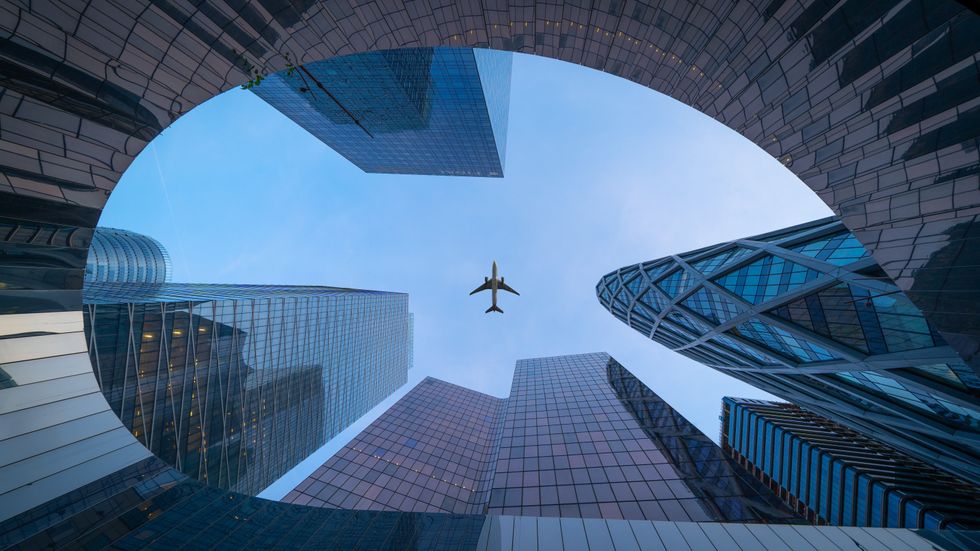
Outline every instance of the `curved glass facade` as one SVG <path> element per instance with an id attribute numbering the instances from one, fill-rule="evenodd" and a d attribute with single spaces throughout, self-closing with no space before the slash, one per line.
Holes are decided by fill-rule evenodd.
<path id="1" fill-rule="evenodd" d="M 914 305 L 889 279 L 853 235 L 834 217 L 623 268 L 604 276 L 595 289 L 599 300 L 613 315 L 642 334 L 686 356 L 857 429 L 883 433 L 890 444 L 941 465 L 964 478 L 980 481 L 980 380 Z"/>
<path id="2" fill-rule="evenodd" d="M 157 240 L 145 235 L 121 229 L 98 227 L 94 232 L 85 267 L 85 282 L 162 284 L 171 280 L 171 262 L 168 252 Z"/>
<path id="3" fill-rule="evenodd" d="M 184 2 L 153 0 L 136 10 L 117 0 L 100 0 L 83 9 L 53 2 L 0 3 L 0 28 L 4 33 L 0 98 L 0 365 L 0 545 L 73 547 L 107 545 L 175 547 L 173 541 L 200 547 L 266 545 L 272 539 L 294 548 L 331 546 L 468 548 L 451 528 L 433 541 L 425 526 L 456 527 L 447 517 L 356 513 L 271 504 L 191 483 L 173 485 L 175 471 L 143 472 L 150 453 L 122 425 L 98 390 L 84 337 L 81 287 L 90 238 L 109 195 L 136 155 L 167 126 L 203 102 L 262 73 L 285 69 L 285 53 L 300 62 L 412 45 L 482 47 L 531 53 L 594 67 L 671 96 L 730 127 L 777 158 L 833 208 L 889 274 L 974 369 L 980 372 L 980 279 L 977 168 L 980 158 L 976 76 L 980 17 L 954 0 L 704 2 L 553 4 L 535 6 L 483 4 L 451 0 L 430 13 L 415 3 L 398 1 Z M 682 539 L 734 549 L 733 539 L 766 549 L 774 538 L 836 538 L 844 549 L 861 540 L 863 548 L 901 547 L 900 538 L 918 539 L 909 532 L 834 529 L 823 533 L 711 525 L 630 523 L 634 533 L 687 547 Z M 574 545 L 594 536 L 618 538 L 623 520 L 594 523 L 492 517 L 486 532 L 520 547 L 516 533 Z M 962 380 L 949 363 L 918 365 L 924 377 Z M 841 391 L 828 380 L 821 398 Z M 160 483 L 173 491 L 151 500 Z M 922 535 L 945 547 L 935 532 Z M 919 424 L 907 422 L 894 430 L 911 430 Z"/>

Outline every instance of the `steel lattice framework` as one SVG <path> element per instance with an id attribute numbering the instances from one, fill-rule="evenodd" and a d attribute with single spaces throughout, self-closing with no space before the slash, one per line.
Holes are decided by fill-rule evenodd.
<path id="1" fill-rule="evenodd" d="M 980 55 L 980 16 L 954 0 L 624 0 L 569 1 L 385 0 L 266 0 L 33 2 L 9 0 L 0 4 L 0 271 L 5 285 L 0 291 L 0 544 L 66 545 L 104 536 L 123 545 L 165 545 L 179 533 L 183 543 L 239 547 L 285 537 L 293 546 L 328 544 L 326 524 L 346 517 L 260 505 L 232 494 L 217 495 L 192 484 L 173 486 L 174 471 L 165 469 L 119 422 L 99 392 L 83 336 L 81 279 L 91 237 L 107 198 L 131 162 L 163 128 L 204 101 L 263 73 L 342 55 L 407 47 L 478 47 L 532 53 L 605 71 L 673 97 L 735 130 L 787 166 L 829 205 L 970 366 L 980 373 L 980 266 L 975 257 L 980 248 L 980 87 L 975 86 Z M 428 518 L 378 515 L 357 517 L 366 531 L 372 521 L 393 520 L 388 530 L 370 529 L 371 534 L 397 533 L 414 542 Z M 200 516 L 182 511 L 184 495 L 198 495 Z M 323 523 L 322 538 L 292 532 L 320 529 L 302 515 Z M 240 516 L 264 528 L 235 531 Z"/>
<path id="2" fill-rule="evenodd" d="M 623 268 L 604 276 L 595 289 L 601 303 L 616 317 L 644 335 L 688 357 L 848 425 L 878 434 L 882 439 L 968 478 L 980 479 L 980 381 L 900 290 L 890 281 L 851 233 L 836 218 L 827 219 Z"/>

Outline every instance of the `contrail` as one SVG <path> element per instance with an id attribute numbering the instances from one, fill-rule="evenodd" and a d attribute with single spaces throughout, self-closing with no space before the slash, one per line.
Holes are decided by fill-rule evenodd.
<path id="1" fill-rule="evenodd" d="M 182 268 L 185 273 L 186 281 L 190 281 L 191 277 L 187 267 L 187 257 L 184 249 L 182 236 L 180 232 L 180 225 L 176 224 L 172 205 L 166 183 L 159 160 L 155 144 L 150 143 L 152 150 L 162 189 L 164 193 L 171 221 L 171 225 L 176 233 L 178 246 L 182 259 Z"/>

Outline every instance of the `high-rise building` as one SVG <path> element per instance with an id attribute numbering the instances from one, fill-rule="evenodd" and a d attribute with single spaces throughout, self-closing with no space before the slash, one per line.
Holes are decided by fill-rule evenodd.
<path id="1" fill-rule="evenodd" d="M 307 548 L 532 549 L 540 541 L 559 549 L 638 549 L 660 541 L 667 549 L 785 549 L 978 548 L 980 540 L 945 531 L 573 519 L 345 511 L 280 504 L 205 487 L 162 465 L 119 422 L 99 392 L 83 336 L 81 281 L 90 235 L 109 196 L 132 161 L 163 129 L 204 101 L 247 80 L 251 70 L 285 69 L 284 54 L 310 62 L 337 54 L 416 43 L 461 47 L 492 46 L 596 67 L 676 99 L 730 127 L 778 159 L 838 213 L 888 273 L 976 372 L 980 369 L 980 280 L 977 169 L 980 89 L 975 84 L 980 19 L 964 0 L 693 2 L 558 2 L 534 5 L 450 1 L 427 11 L 421 2 L 265 1 L 155 2 L 134 10 L 125 2 L 92 2 L 80 10 L 65 2 L 0 2 L 3 35 L 0 158 L 0 366 L 0 546 L 24 548 L 271 547 Z"/>
<path id="2" fill-rule="evenodd" d="M 977 484 L 980 480 L 980 379 L 882 270 L 856 238 L 833 217 L 623 268 L 604 276 L 595 288 L 600 302 L 619 319 L 644 335 L 678 352 L 857 431 L 871 435 L 889 445 Z"/>
<path id="3" fill-rule="evenodd" d="M 725 397 L 722 404 L 722 449 L 768 486 L 788 504 L 814 523 L 840 525 L 922 529 L 980 529 L 980 489 L 878 441 L 870 435 L 859 433 L 830 420 L 787 403 Z"/>
<path id="4" fill-rule="evenodd" d="M 158 241 L 148 236 L 126 230 L 103 227 L 99 227 L 94 230 L 85 268 L 85 281 L 119 283 L 138 283 L 151 284 L 171 281 L 171 262 L 168 252 Z"/>
<path id="5" fill-rule="evenodd" d="M 789 522 L 799 519 L 762 484 L 733 462 L 722 450 L 609 355 L 600 353 L 518 361 L 509 399 L 496 398 L 428 377 L 285 497 L 284 501 L 318 506 L 362 509 L 559 517 L 700 521 Z"/>
<path id="6" fill-rule="evenodd" d="M 484 513 L 488 502 L 494 468 L 494 458 L 499 444 L 505 399 L 497 398 L 436 379 L 428 376 L 284 498 L 285 501 L 306 505 L 372 510 L 389 510 L 470 514 Z"/>
<path id="7" fill-rule="evenodd" d="M 160 284 L 88 283 L 84 293 L 84 329 L 97 381 L 113 412 L 145 447 L 185 474 L 218 487 L 255 495 L 406 382 L 410 358 L 408 299 L 406 294 L 323 287 L 190 284 Z"/>
<path id="8" fill-rule="evenodd" d="M 432 48 L 416 48 L 364 53 L 310 63 L 269 76 L 250 90 L 367 173 L 384 173 L 502 177 L 505 157 L 512 57 L 510 53 L 478 49 Z"/>

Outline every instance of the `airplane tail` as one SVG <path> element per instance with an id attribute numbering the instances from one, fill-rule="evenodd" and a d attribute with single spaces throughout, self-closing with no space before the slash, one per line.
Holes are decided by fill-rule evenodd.
<path id="1" fill-rule="evenodd" d="M 485 313 L 496 312 L 503 313 L 503 310 L 496 306 L 497 305 L 493 305 L 485 311 Z"/>

